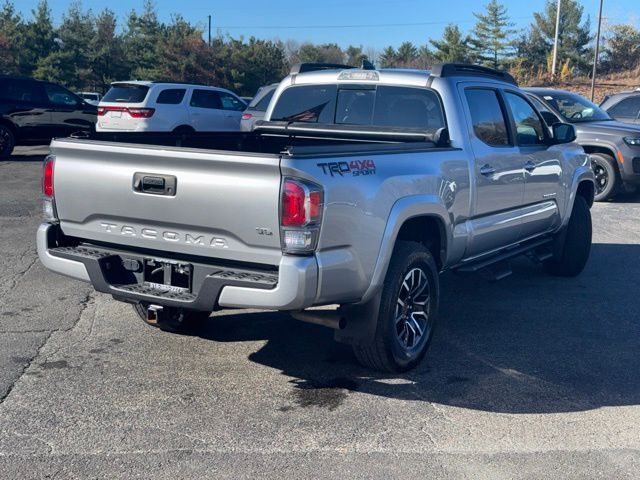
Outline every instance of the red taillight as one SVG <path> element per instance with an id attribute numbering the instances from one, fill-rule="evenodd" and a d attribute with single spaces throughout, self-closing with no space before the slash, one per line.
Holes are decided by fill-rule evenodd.
<path id="1" fill-rule="evenodd" d="M 248 113 L 243 113 L 242 118 L 244 120 L 248 120 L 252 118 L 252 114 Z"/>
<path id="2" fill-rule="evenodd" d="M 152 108 L 128 108 L 127 110 L 131 117 L 136 118 L 148 118 L 152 117 L 156 109 Z"/>
<path id="3" fill-rule="evenodd" d="M 285 179 L 283 185 L 282 194 L 281 225 L 284 227 L 300 227 L 319 223 L 322 213 L 323 196 L 322 191 L 319 186 L 302 181 L 290 179 Z"/>
<path id="4" fill-rule="evenodd" d="M 319 191 L 312 191 L 309 195 L 309 211 L 310 221 L 315 221 L 319 220 L 321 215 L 322 201 L 322 193 Z"/>
<path id="5" fill-rule="evenodd" d="M 155 108 L 134 108 L 122 107 L 106 106 L 98 107 L 98 116 L 104 116 L 108 112 L 120 112 L 127 113 L 133 118 L 148 118 L 152 117 L 155 112 Z"/>
<path id="6" fill-rule="evenodd" d="M 319 233 L 323 207 L 323 192 L 320 186 L 304 180 L 285 178 L 282 185 L 281 204 L 281 237 L 282 249 L 284 253 L 306 255 L 313 253 L 318 245 Z"/>
<path id="7" fill-rule="evenodd" d="M 54 163 L 55 157 L 49 156 L 45 158 L 43 169 L 43 180 L 42 187 L 44 196 L 50 198 L 54 198 Z"/>
<path id="8" fill-rule="evenodd" d="M 284 226 L 304 226 L 307 220 L 305 213 L 305 202 L 306 196 L 304 187 L 300 184 L 290 180 L 286 180 L 283 185 L 282 202 L 282 215 L 281 224 Z"/>

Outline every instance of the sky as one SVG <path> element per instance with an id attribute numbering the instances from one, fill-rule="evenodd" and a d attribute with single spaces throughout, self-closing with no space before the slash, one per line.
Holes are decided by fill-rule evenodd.
<path id="1" fill-rule="evenodd" d="M 299 42 L 310 41 L 314 43 L 337 43 L 344 48 L 350 44 L 378 49 L 391 45 L 395 47 L 407 40 L 417 45 L 425 45 L 429 38 L 439 38 L 448 22 L 456 24 L 464 31 L 469 31 L 476 22 L 472 12 L 483 11 L 488 0 L 277 0 L 243 1 L 213 0 L 154 0 L 160 20 L 169 22 L 172 14 L 179 13 L 188 20 L 206 30 L 208 14 L 212 16 L 212 36 L 217 33 L 228 34 L 236 38 L 253 36 L 265 39 L 295 40 Z M 640 27 L 640 0 L 604 0 L 603 21 L 611 23 L 632 23 Z M 542 11 L 546 0 L 502 0 L 517 29 L 526 28 L 533 20 L 533 12 Z M 142 10 L 143 0 L 81 0 L 83 8 L 98 11 L 108 7 L 115 12 L 122 21 L 132 9 Z M 55 23 L 59 23 L 72 0 L 49 0 Z M 584 12 L 591 17 L 593 30 L 597 23 L 599 0 L 583 0 Z M 38 0 L 13 0 L 14 5 L 25 17 L 29 17 Z"/>

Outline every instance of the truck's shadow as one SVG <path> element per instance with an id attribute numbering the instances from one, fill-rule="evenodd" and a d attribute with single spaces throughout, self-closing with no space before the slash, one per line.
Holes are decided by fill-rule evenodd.
<path id="1" fill-rule="evenodd" d="M 536 266 L 525 260 L 516 263 L 513 276 L 501 282 L 490 283 L 476 276 L 462 277 L 448 274 L 443 277 L 441 320 L 427 359 L 419 369 L 404 375 L 386 375 L 373 373 L 357 365 L 349 348 L 334 343 L 329 329 L 301 323 L 276 313 L 235 314 L 211 319 L 208 325 L 194 334 L 217 341 L 228 342 L 267 340 L 265 346 L 249 356 L 250 360 L 277 369 L 292 379 L 292 389 L 332 388 L 406 400 L 425 401 L 495 412 L 526 413 L 577 411 L 607 406 L 640 404 L 640 304 L 636 291 L 640 286 L 640 245 L 595 244 L 589 266 L 580 277 L 573 279 L 548 277 Z"/>

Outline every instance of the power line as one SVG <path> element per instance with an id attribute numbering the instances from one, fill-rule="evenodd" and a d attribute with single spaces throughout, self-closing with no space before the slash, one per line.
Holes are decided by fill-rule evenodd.
<path id="1" fill-rule="evenodd" d="M 475 19 L 468 19 L 470 20 L 454 21 L 449 20 L 445 21 L 419 22 L 401 23 L 358 24 L 334 25 L 252 25 L 221 25 L 216 28 L 223 29 L 320 29 L 363 28 L 397 27 L 418 26 L 424 26 L 441 25 L 467 23 L 476 23 Z M 524 17 L 510 17 L 514 20 L 525 20 L 534 18 L 530 16 Z"/>

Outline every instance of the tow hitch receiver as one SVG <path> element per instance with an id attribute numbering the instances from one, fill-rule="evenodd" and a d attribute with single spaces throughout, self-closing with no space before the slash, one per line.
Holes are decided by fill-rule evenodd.
<path id="1" fill-rule="evenodd" d="M 160 317 L 163 313 L 163 307 L 158 305 L 149 305 L 147 309 L 147 323 L 153 325 L 157 325 Z"/>

